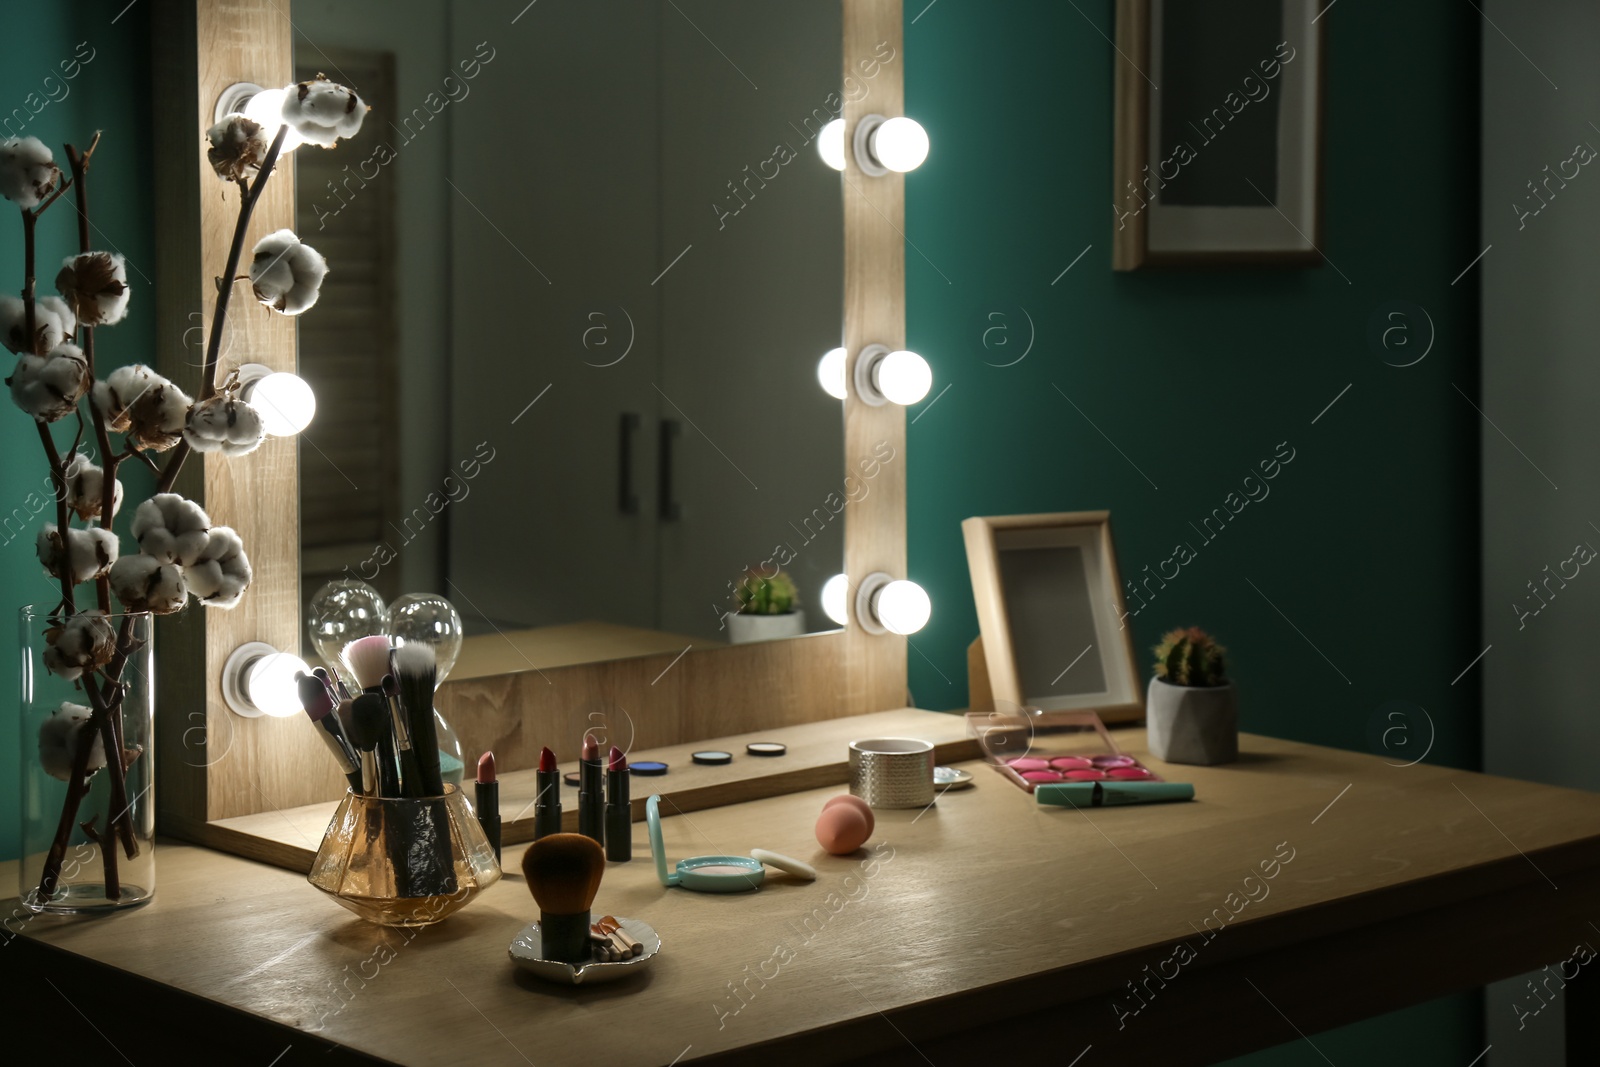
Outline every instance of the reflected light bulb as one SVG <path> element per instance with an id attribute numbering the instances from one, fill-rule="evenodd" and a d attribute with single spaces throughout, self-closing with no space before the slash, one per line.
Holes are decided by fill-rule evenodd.
<path id="1" fill-rule="evenodd" d="M 313 596 L 307 606 L 307 626 L 312 645 L 328 669 L 349 681 L 354 680 L 343 660 L 342 651 L 348 643 L 362 637 L 388 633 L 389 611 L 378 591 L 367 583 L 350 579 L 337 579 L 326 584 Z"/>
<path id="2" fill-rule="evenodd" d="M 847 575 L 841 573 L 833 576 L 823 586 L 820 597 L 823 610 L 832 621 L 841 626 L 848 625 L 848 608 L 849 586 Z"/>
<path id="3" fill-rule="evenodd" d="M 839 400 L 845 400 L 847 395 L 846 376 L 847 350 L 841 347 L 829 350 L 819 362 L 817 369 L 818 382 L 827 394 Z"/>
<path id="4" fill-rule="evenodd" d="M 877 365 L 874 371 L 874 381 L 882 395 L 891 402 L 905 406 L 916 403 L 925 397 L 931 388 L 932 380 L 931 368 L 923 357 L 907 349 L 889 352 Z"/>
<path id="5" fill-rule="evenodd" d="M 395 638 L 397 645 L 412 642 L 427 644 L 434 649 L 437 668 L 437 682 L 443 682 L 459 656 L 463 639 L 463 622 L 457 609 L 445 598 L 432 594 L 406 594 L 396 599 L 389 607 L 389 634 Z"/>
<path id="6" fill-rule="evenodd" d="M 244 397 L 260 414 L 264 430 L 269 435 L 279 437 L 293 436 L 304 430 L 313 419 L 316 409 L 315 396 L 310 386 L 302 379 L 292 373 L 273 372 L 259 379 L 245 390 Z"/>
<path id="7" fill-rule="evenodd" d="M 903 173 L 915 169 L 927 158 L 930 145 L 928 135 L 921 125 L 911 118 L 895 117 L 886 120 L 871 133 L 870 151 L 880 164 L 889 170 Z"/>
<path id="8" fill-rule="evenodd" d="M 263 90 L 253 95 L 243 108 L 243 114 L 262 126 L 265 139 L 270 144 L 283 124 L 282 111 L 287 89 L 279 88 Z M 305 142 L 291 126 L 280 150 L 280 155 L 286 155 Z"/>
<path id="9" fill-rule="evenodd" d="M 922 629 L 931 618 L 931 602 L 926 592 L 917 584 L 908 580 L 896 580 L 888 583 L 875 597 L 874 609 L 880 623 L 890 632 L 901 635 L 909 635 Z"/>
<path id="10" fill-rule="evenodd" d="M 824 162 L 831 168 L 837 171 L 844 171 L 846 163 L 845 157 L 844 120 L 834 119 L 826 124 L 819 133 L 817 139 L 818 152 Z"/>
<path id="11" fill-rule="evenodd" d="M 299 657 L 289 653 L 275 652 L 254 660 L 246 670 L 242 688 L 246 698 L 265 715 L 273 717 L 289 717 L 303 712 L 299 698 L 296 674 L 309 672 L 308 666 Z"/>

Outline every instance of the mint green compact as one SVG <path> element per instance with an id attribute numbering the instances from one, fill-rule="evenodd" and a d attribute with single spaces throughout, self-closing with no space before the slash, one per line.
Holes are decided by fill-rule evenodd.
<path id="1" fill-rule="evenodd" d="M 723 893 L 747 891 L 759 888 L 764 880 L 765 868 L 761 861 L 749 857 L 722 855 L 704 855 L 687 858 L 677 862 L 675 870 L 669 873 L 665 855 L 659 808 L 660 795 L 650 795 L 646 802 L 647 824 L 651 848 L 658 879 L 664 887 L 678 886 L 701 892 Z"/>

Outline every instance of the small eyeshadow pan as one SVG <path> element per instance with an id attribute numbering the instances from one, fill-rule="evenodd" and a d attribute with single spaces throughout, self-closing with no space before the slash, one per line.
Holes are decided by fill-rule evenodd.
<path id="1" fill-rule="evenodd" d="M 692 763 L 706 765 L 726 765 L 731 763 L 733 757 L 729 752 L 717 750 L 707 750 L 692 753 Z"/>
<path id="2" fill-rule="evenodd" d="M 936 786 L 944 786 L 946 791 L 969 787 L 973 782 L 973 777 L 970 772 L 957 768 L 941 766 L 935 766 L 934 781 Z"/>
<path id="3" fill-rule="evenodd" d="M 1091 757 L 1092 766 L 1102 769 L 1133 766 L 1136 762 L 1132 757 L 1124 755 L 1115 755 L 1108 754 Z"/>
<path id="4" fill-rule="evenodd" d="M 1091 781 L 1102 780 L 1106 778 L 1106 772 L 1096 769 L 1088 769 L 1084 770 L 1073 770 L 1065 772 L 1060 776 L 1070 781 Z"/>
<path id="5" fill-rule="evenodd" d="M 787 747 L 784 743 L 772 742 L 753 742 L 746 745 L 747 754 L 765 757 L 772 757 L 786 755 Z"/>
<path id="6" fill-rule="evenodd" d="M 1138 780 L 1152 778 L 1153 774 L 1146 768 L 1135 766 L 1112 768 L 1106 772 L 1109 779 L 1122 780 Z"/>
<path id="7" fill-rule="evenodd" d="M 1020 776 L 1026 781 L 1039 783 L 1050 782 L 1059 782 L 1063 780 L 1063 775 L 1059 772 L 1048 770 L 1032 770 L 1020 772 Z M 1099 778 L 1098 771 L 1093 773 Z"/>
<path id="8" fill-rule="evenodd" d="M 1031 771 L 1045 771 L 1050 769 L 1050 762 L 1044 759 L 1025 757 L 1018 757 L 1007 761 L 1008 766 L 1020 773 Z"/>
<path id="9" fill-rule="evenodd" d="M 629 769 L 632 774 L 644 776 L 659 776 L 668 773 L 668 763 L 657 761 L 640 761 L 629 764 Z"/>
<path id="10" fill-rule="evenodd" d="M 1094 765 L 1090 758 L 1073 756 L 1051 758 L 1048 763 L 1051 768 L 1062 771 L 1087 769 L 1091 769 Z"/>
<path id="11" fill-rule="evenodd" d="M 580 772 L 567 772 L 563 777 L 565 784 L 574 787 L 579 787 L 581 783 L 580 776 Z"/>

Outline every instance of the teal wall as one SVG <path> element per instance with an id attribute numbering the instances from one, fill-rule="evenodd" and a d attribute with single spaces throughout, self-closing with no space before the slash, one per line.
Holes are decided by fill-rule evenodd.
<path id="1" fill-rule="evenodd" d="M 1480 762 L 1477 676 L 1451 683 L 1478 652 L 1477 416 L 1451 383 L 1476 396 L 1476 278 L 1450 282 L 1477 254 L 1477 15 L 1470 7 L 1434 0 L 1403 5 L 1341 5 L 1327 15 L 1325 252 L 1339 269 L 1112 273 L 1112 106 L 1112 0 L 907 1 L 906 109 L 928 127 L 933 153 L 906 184 L 908 343 L 933 363 L 937 401 L 914 408 L 908 437 L 910 574 L 930 590 L 935 616 L 910 653 L 910 688 L 918 705 L 950 710 L 966 703 L 965 648 L 978 631 L 959 524 L 967 516 L 1109 508 L 1124 574 L 1156 567 L 1178 541 L 1193 541 L 1200 553 L 1131 623 L 1141 661 L 1164 628 L 1198 623 L 1231 647 L 1245 730 L 1363 750 L 1374 711 L 1392 699 L 1423 706 L 1438 727 L 1431 760 L 1472 768 Z M 1325 1045 L 1370 1063 L 1465 1064 L 1481 1051 L 1476 999 L 1463 996 L 1330 1034 Z M 1421 304 L 1437 326 L 1437 344 L 1422 363 L 1402 370 L 1382 364 L 1365 342 L 1369 315 L 1392 299 Z M 1213 543 L 1202 545 L 1191 529 L 1285 440 L 1295 458 Z M 1303 1041 L 1249 1063 L 1322 1063 Z M 1032 351 L 1010 368 L 1028 340 L 1023 308 L 1037 329 Z M 1352 389 L 1313 426 L 1310 422 L 1349 383 Z M 1058 283 L 1051 282 L 1089 244 L 1094 247 Z"/>
<path id="2" fill-rule="evenodd" d="M 33 4 L 6 10 L 8 57 L 0 66 L 0 110 L 1 136 L 37 136 L 52 148 L 64 168 L 63 142 L 85 147 L 97 129 L 104 131 L 90 171 L 91 212 L 97 246 L 125 254 L 134 295 L 125 322 L 97 334 L 97 363 L 102 370 L 126 363 L 154 361 L 153 242 L 150 175 L 149 4 L 101 3 Z M 42 487 L 48 471 L 35 430 L 3 393 L 0 402 L 0 576 L 0 744 L 0 857 L 13 857 L 17 850 L 18 745 L 33 743 L 19 739 L 16 607 L 50 597 L 53 587 L 35 558 L 33 534 L 47 516 L 29 520 L 26 534 L 14 535 L 18 524 L 3 525 L 9 516 L 29 517 L 26 496 Z M 76 251 L 76 218 L 69 197 L 57 202 L 39 221 L 37 281 L 41 295 L 50 293 L 61 258 Z M 10 201 L 0 201 L 0 290 L 18 294 L 23 283 L 21 222 Z M 120 527 L 149 487 L 149 478 L 136 473 L 124 480 L 128 493 Z M 88 58 L 71 81 L 64 80 L 60 62 L 74 60 L 75 53 Z M 71 439 L 65 423 L 56 435 L 64 447 Z M 2 897 L 15 887 L 0 887 Z"/>

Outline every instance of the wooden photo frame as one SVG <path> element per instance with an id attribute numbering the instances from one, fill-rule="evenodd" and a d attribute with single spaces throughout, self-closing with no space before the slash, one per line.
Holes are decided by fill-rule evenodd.
<path id="1" fill-rule="evenodd" d="M 1192 0 L 1118 0 L 1113 204 L 1113 265 L 1118 271 L 1163 266 L 1272 265 L 1310 267 L 1322 264 L 1322 111 L 1325 59 L 1321 0 L 1249 0 L 1229 7 L 1226 16 Z"/>
<path id="2" fill-rule="evenodd" d="M 1144 717 L 1144 703 L 1107 511 L 968 518 L 962 524 L 993 705 L 999 709 L 1093 710 L 1106 722 L 1128 722 Z"/>

